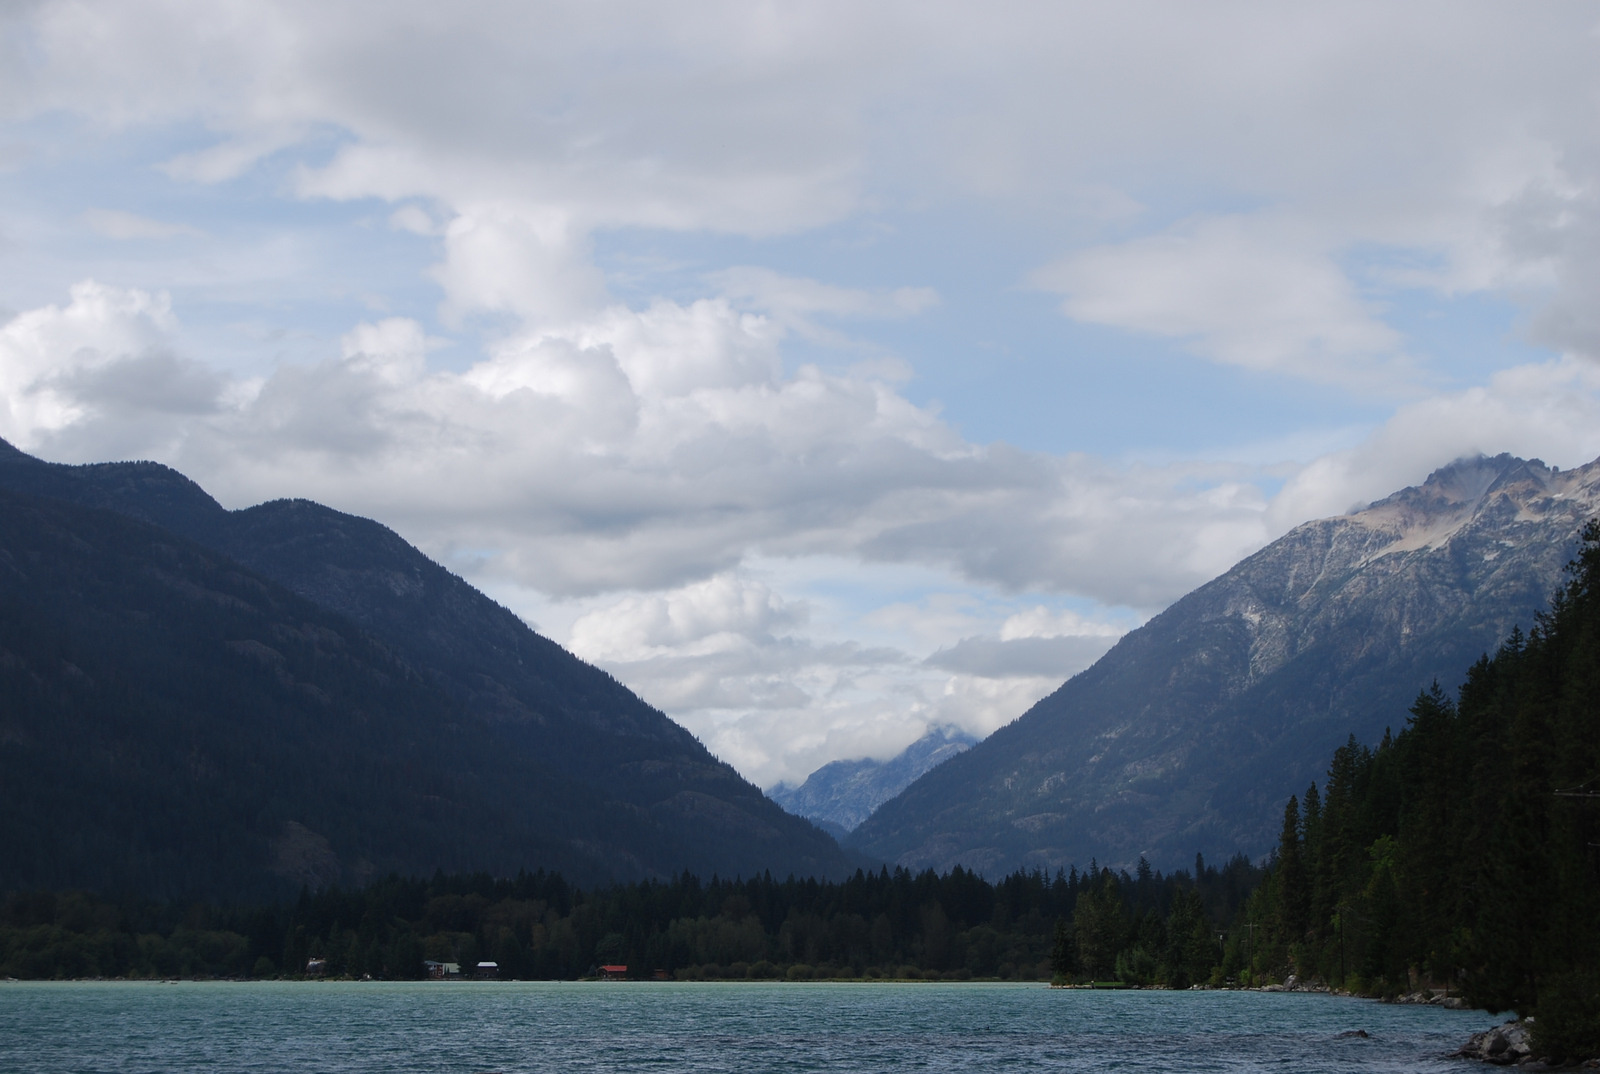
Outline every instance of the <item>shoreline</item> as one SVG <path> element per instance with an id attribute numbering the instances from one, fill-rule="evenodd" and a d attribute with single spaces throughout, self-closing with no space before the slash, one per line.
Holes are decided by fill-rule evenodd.
<path id="1" fill-rule="evenodd" d="M 1009 986 L 1021 989 L 1042 989 L 1052 991 L 1187 994 L 1251 993 L 1319 995 L 1388 1005 L 1425 1006 L 1465 1013 L 1498 1014 L 1467 1006 L 1457 997 L 1448 997 L 1456 1003 L 1412 999 L 1421 992 L 1397 998 L 1363 995 L 1322 986 L 1286 986 L 1281 984 L 1229 987 L 1193 986 L 1184 990 L 1154 986 L 1087 984 L 1055 984 L 1047 981 L 986 978 L 938 980 L 880 977 L 836 977 L 795 980 L 780 978 L 731 978 L 683 980 L 571 978 L 547 979 L 462 979 L 458 980 L 331 977 L 102 977 L 9 979 L 0 979 L 0 985 L 51 985 L 96 984 L 159 985 L 191 984 L 420 985 L 443 987 L 464 987 L 494 985 L 597 985 L 624 986 L 701 985 L 734 986 L 826 985 L 833 984 L 886 986 Z"/>

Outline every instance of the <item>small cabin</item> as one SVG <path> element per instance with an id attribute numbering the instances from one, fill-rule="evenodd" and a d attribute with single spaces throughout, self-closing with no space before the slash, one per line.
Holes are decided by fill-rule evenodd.
<path id="1" fill-rule="evenodd" d="M 628 969 L 627 965 L 604 965 L 599 967 L 602 980 L 622 980 L 626 979 Z"/>
<path id="2" fill-rule="evenodd" d="M 460 964 L 452 962 L 444 962 L 432 960 L 425 960 L 424 965 L 427 975 L 431 979 L 440 979 L 457 978 L 461 976 Z"/>
<path id="3" fill-rule="evenodd" d="M 497 962 L 491 961 L 481 961 L 476 964 L 474 976 L 479 979 L 496 979 L 499 975 L 499 968 Z"/>
<path id="4" fill-rule="evenodd" d="M 325 974 L 326 970 L 326 960 L 321 958 L 312 958 L 307 962 L 304 973 L 308 976 L 321 976 Z"/>

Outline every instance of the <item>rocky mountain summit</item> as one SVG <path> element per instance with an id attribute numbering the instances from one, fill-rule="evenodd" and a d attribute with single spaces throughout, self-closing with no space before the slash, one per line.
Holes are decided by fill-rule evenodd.
<path id="1" fill-rule="evenodd" d="M 789 811 L 810 820 L 837 837 L 843 837 L 860 825 L 880 805 L 896 796 L 920 776 L 975 744 L 979 739 L 956 727 L 940 727 L 931 729 L 896 756 L 882 762 L 871 758 L 830 762 L 813 772 L 798 787 L 779 783 L 768 795 Z"/>
<path id="2" fill-rule="evenodd" d="M 1161 868 L 1187 863 L 1194 855 L 1263 854 L 1272 844 L 1283 801 L 1323 775 L 1328 756 L 1352 734 L 1369 744 L 1406 721 L 1409 704 L 1435 679 L 1452 691 L 1469 665 L 1518 626 L 1526 630 L 1559 582 L 1583 522 L 1600 511 L 1600 461 L 1563 473 L 1536 461 L 1504 456 L 1459 460 L 1423 482 L 1350 514 L 1303 524 L 1122 638 L 1106 656 L 970 751 L 933 770 L 884 805 L 851 836 L 852 846 L 907 866 L 946 868 L 958 862 L 993 875 L 1020 866 L 1131 864 L 1143 855 Z"/>

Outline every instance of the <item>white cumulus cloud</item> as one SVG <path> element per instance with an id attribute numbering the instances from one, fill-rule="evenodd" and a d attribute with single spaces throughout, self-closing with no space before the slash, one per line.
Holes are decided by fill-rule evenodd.
<path id="1" fill-rule="evenodd" d="M 1037 285 L 1064 294 L 1063 311 L 1082 321 L 1178 339 L 1211 360 L 1258 370 L 1287 372 L 1318 381 L 1374 386 L 1403 385 L 1408 378 L 1402 337 L 1360 295 L 1328 245 L 1302 225 L 1269 215 L 1264 218 L 1225 217 L 1197 220 L 1165 233 L 1085 250 L 1034 274 Z"/>
<path id="2" fill-rule="evenodd" d="M 819 3 L 328 4 L 234 0 L 46 0 L 0 8 L 0 158 L 19 193 L 0 212 L 0 330 L 0 436 L 64 462 L 155 456 L 191 474 L 233 506 L 294 494 L 381 519 L 608 667 L 764 783 L 842 756 L 887 756 L 936 723 L 983 732 L 1006 723 L 1140 619 L 1301 521 L 1383 496 L 1462 453 L 1510 450 L 1570 466 L 1600 454 L 1600 135 L 1594 13 L 1581 6 L 1454 3 L 1320 5 Z M 1191 400 L 1197 422 L 1252 451 L 1147 448 L 1141 375 L 1026 322 L 1042 288 L 1050 330 L 1086 325 L 1201 361 L 1186 367 L 1272 397 L 1247 406 L 1218 389 Z M 1008 446 L 1010 412 L 991 410 L 988 443 L 962 434 L 964 389 L 987 373 L 989 327 L 1016 346 L 1014 402 L 1034 404 L 1045 383 L 1119 400 L 1091 451 L 1064 419 L 1050 451 Z M 1465 306 L 1552 353 L 1506 348 L 1470 367 L 1417 326 Z M 1300 432 L 1269 411 L 1337 395 L 1358 403 Z M 214 348 L 248 334 L 244 358 Z"/>

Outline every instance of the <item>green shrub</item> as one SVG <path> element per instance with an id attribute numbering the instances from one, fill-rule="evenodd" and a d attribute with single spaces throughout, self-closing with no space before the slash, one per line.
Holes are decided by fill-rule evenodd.
<path id="1" fill-rule="evenodd" d="M 1533 1049 L 1536 1056 L 1570 1062 L 1600 1058 L 1600 970 L 1581 970 L 1552 975 L 1542 982 L 1538 992 L 1538 1007 L 1531 1031 Z"/>

